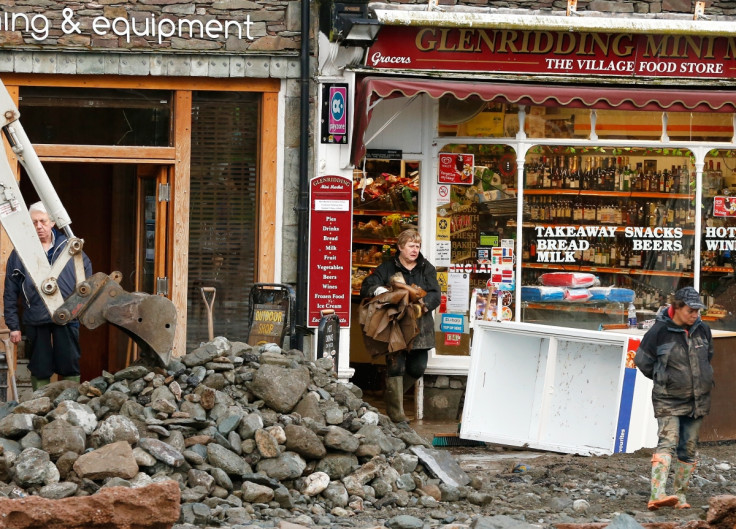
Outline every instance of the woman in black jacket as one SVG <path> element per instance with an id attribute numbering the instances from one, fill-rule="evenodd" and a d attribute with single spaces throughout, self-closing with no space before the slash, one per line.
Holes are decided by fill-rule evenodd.
<path id="1" fill-rule="evenodd" d="M 416 285 L 425 290 L 424 304 L 428 310 L 418 320 L 419 333 L 412 343 L 411 349 L 386 355 L 387 372 L 385 397 L 388 416 L 395 422 L 407 421 L 403 408 L 403 395 L 424 373 L 427 363 L 429 350 L 435 346 L 435 332 L 432 312 L 440 305 L 441 292 L 435 267 L 421 255 L 421 237 L 415 229 L 400 232 L 397 243 L 398 253 L 394 258 L 380 265 L 363 281 L 361 289 L 361 298 L 371 298 L 387 290 L 391 277 L 400 271 L 407 285 Z"/>

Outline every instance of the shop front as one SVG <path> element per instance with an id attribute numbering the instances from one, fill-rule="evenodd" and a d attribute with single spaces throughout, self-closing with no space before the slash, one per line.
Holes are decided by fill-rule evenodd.
<path id="1" fill-rule="evenodd" d="M 437 345 L 426 372 L 447 383 L 447 376 L 467 375 L 474 330 L 479 321 L 507 321 L 544 326 L 595 331 L 648 325 L 673 291 L 691 284 L 700 290 L 708 304 L 701 317 L 717 330 L 736 331 L 736 308 L 733 304 L 735 231 L 731 203 L 736 201 L 735 46 L 733 33 L 723 21 L 621 19 L 554 16 L 524 17 L 476 15 L 472 24 L 460 14 L 377 9 L 375 17 L 385 25 L 365 54 L 365 66 L 354 70 L 355 104 L 352 153 L 356 189 L 353 244 L 354 289 L 366 273 L 390 254 L 393 237 L 406 225 L 417 225 L 423 237 L 423 252 L 436 265 L 445 300 L 435 316 Z M 370 201 L 392 205 L 365 218 Z M 352 339 L 361 339 L 353 327 Z"/>
<path id="2" fill-rule="evenodd" d="M 258 9 L 196 2 L 186 6 L 126 4 L 88 6 L 83 10 L 66 6 L 64 2 L 48 2 L 42 14 L 31 15 L 0 8 L 0 77 L 20 110 L 22 123 L 73 222 L 74 233 L 83 238 L 95 272 L 122 271 L 124 289 L 164 295 L 174 300 L 178 316 L 174 355 L 179 357 L 208 339 L 208 313 L 201 288 L 218 290 L 213 308 L 214 332 L 235 341 L 246 339 L 249 291 L 254 282 L 282 282 L 280 251 L 295 252 L 282 246 L 280 230 L 290 223 L 279 214 L 284 183 L 282 161 L 297 145 L 298 132 L 280 122 L 293 95 L 286 95 L 287 85 L 298 77 L 297 39 L 287 38 L 273 44 L 271 26 L 286 32 L 300 29 L 286 16 L 288 1 L 265 17 Z M 82 377 L 88 379 L 126 366 L 136 357 L 135 345 L 115 329 L 104 326 L 94 331 L 82 329 Z M 16 168 L 26 203 L 38 200 L 20 166 Z M 3 275 L 11 244 L 3 238 L 1 268 Z"/>

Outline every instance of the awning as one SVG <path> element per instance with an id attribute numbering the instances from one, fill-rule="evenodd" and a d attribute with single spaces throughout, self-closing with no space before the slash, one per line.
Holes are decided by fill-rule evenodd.
<path id="1" fill-rule="evenodd" d="M 684 112 L 713 112 L 736 113 L 736 91 L 699 89 L 627 88 L 615 88 L 602 86 L 560 85 L 555 84 L 491 83 L 472 81 L 383 77 L 368 76 L 362 79 L 356 85 L 352 156 L 353 165 L 358 166 L 366 151 L 364 136 L 372 115 L 371 105 L 380 99 L 386 99 L 424 94 L 436 99 L 448 94 L 462 100 L 475 96 L 483 100 L 530 106 L 562 106 L 581 108 Z"/>

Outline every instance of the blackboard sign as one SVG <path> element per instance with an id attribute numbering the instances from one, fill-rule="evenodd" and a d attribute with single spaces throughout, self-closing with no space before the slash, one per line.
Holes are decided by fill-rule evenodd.
<path id="1" fill-rule="evenodd" d="M 337 372 L 339 355 L 339 341 L 340 323 L 339 318 L 332 310 L 330 313 L 324 314 L 320 320 L 318 328 L 317 358 L 327 357 L 331 357 L 333 361 L 333 369 Z"/>
<path id="2" fill-rule="evenodd" d="M 279 305 L 269 304 L 255 304 L 253 314 L 248 341 L 248 345 L 260 345 L 266 343 L 273 343 L 282 344 L 285 332 L 286 312 L 285 308 Z"/>

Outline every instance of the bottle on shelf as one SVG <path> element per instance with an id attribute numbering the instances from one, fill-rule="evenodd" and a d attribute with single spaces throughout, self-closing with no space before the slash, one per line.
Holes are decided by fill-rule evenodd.
<path id="1" fill-rule="evenodd" d="M 630 302 L 628 306 L 627 312 L 628 318 L 628 328 L 637 328 L 637 318 L 636 309 L 634 303 Z"/>

